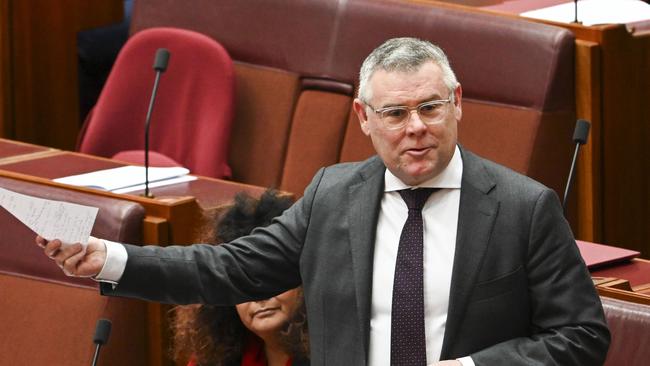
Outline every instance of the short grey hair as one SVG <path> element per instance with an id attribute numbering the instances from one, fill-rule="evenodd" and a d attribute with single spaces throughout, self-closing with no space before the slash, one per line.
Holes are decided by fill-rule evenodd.
<path id="1" fill-rule="evenodd" d="M 419 67 L 428 62 L 433 62 L 441 68 L 443 77 L 443 81 L 448 88 L 452 91 L 456 88 L 457 83 L 457 79 L 450 65 L 447 57 L 441 48 L 427 41 L 408 37 L 389 39 L 370 53 L 364 61 L 361 67 L 359 75 L 359 83 L 358 96 L 364 103 L 368 103 L 372 96 L 368 86 L 371 76 L 378 70 L 408 72 L 415 72 Z"/>

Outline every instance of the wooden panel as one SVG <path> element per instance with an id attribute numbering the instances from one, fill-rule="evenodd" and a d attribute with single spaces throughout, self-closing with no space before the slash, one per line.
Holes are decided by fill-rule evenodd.
<path id="1" fill-rule="evenodd" d="M 170 242 L 169 233 L 170 229 L 169 226 L 169 222 L 164 218 L 152 216 L 146 216 L 143 223 L 143 243 L 148 245 L 152 245 L 156 244 L 161 245 L 168 245 Z"/>
<path id="2" fill-rule="evenodd" d="M 2 44 L 3 64 L 0 64 L 0 81 L 3 104 L 2 111 L 2 136 L 59 148 L 73 149 L 79 127 L 79 101 L 77 77 L 77 57 L 76 34 L 81 29 L 118 22 L 122 19 L 122 1 L 117 0 L 90 2 L 83 0 L 48 1 L 34 0 L 3 0 L 0 15 L 2 22 Z"/>
<path id="3" fill-rule="evenodd" d="M 173 361 L 168 357 L 171 341 L 171 333 L 168 320 L 168 313 L 172 306 L 158 303 L 147 303 L 148 344 L 149 366 L 170 366 L 174 365 Z"/>
<path id="4" fill-rule="evenodd" d="M 587 143 L 580 150 L 575 183 L 577 193 L 578 227 L 576 233 L 576 237 L 582 240 L 597 242 L 602 242 L 602 225 L 601 204 L 602 200 L 601 183 L 602 166 L 601 155 L 601 137 L 602 123 L 600 107 L 601 86 L 600 75 L 601 71 L 600 62 L 600 46 L 596 43 L 577 40 L 576 45 L 576 108 L 577 118 L 585 119 L 591 122 L 590 136 Z"/>
<path id="5" fill-rule="evenodd" d="M 597 286 L 598 295 L 608 297 L 640 304 L 650 305 L 650 296 L 646 294 L 613 287 L 601 286 Z"/>
<path id="6" fill-rule="evenodd" d="M 10 39 L 9 34 L 9 0 L 0 0 L 0 137 L 5 136 L 10 136 L 13 134 L 11 121 L 13 121 L 11 96 L 10 89 L 11 71 L 9 59 L 10 55 L 10 50 L 9 43 Z"/>
<path id="7" fill-rule="evenodd" d="M 650 193 L 649 189 L 650 155 L 650 137 L 649 133 L 650 117 L 650 74 L 649 70 L 650 34 L 640 35 L 631 35 L 624 26 L 604 33 L 601 45 L 603 51 L 602 64 L 602 123 L 603 193 L 602 199 L 603 231 L 603 242 L 640 251 L 643 257 L 650 258 Z"/>

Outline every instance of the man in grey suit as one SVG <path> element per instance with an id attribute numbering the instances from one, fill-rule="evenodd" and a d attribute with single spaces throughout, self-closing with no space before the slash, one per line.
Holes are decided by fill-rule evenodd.
<path id="1" fill-rule="evenodd" d="M 315 365 L 598 365 L 604 362 L 610 338 L 597 295 L 554 192 L 535 181 L 474 155 L 457 144 L 457 126 L 462 114 L 462 90 L 442 50 L 427 42 L 407 37 L 388 40 L 369 55 L 360 71 L 359 97 L 353 103 L 364 133 L 370 137 L 378 155 L 363 162 L 342 164 L 320 169 L 300 200 L 271 225 L 226 245 L 216 246 L 137 247 L 92 239 L 85 254 L 78 245 L 62 246 L 59 240 L 37 242 L 69 275 L 94 277 L 102 281 L 102 293 L 176 304 L 198 303 L 231 304 L 265 298 L 303 284 L 310 326 L 311 362 Z M 420 197 L 419 207 L 411 206 L 412 195 Z"/>

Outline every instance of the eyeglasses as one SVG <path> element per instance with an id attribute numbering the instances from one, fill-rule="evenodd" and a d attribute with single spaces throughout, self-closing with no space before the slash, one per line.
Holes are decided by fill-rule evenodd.
<path id="1" fill-rule="evenodd" d="M 447 99 L 435 100 L 422 103 L 414 107 L 398 106 L 376 109 L 369 104 L 364 102 L 374 113 L 378 115 L 379 119 L 385 128 L 390 130 L 401 129 L 407 124 L 410 119 L 411 112 L 415 110 L 422 122 L 428 125 L 434 125 L 444 122 L 445 111 L 443 105 L 453 101 L 453 93 Z"/>

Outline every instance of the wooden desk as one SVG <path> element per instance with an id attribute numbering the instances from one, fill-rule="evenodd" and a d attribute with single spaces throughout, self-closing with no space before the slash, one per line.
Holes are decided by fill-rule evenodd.
<path id="1" fill-rule="evenodd" d="M 14 141 L 2 139 L 0 137 L 0 164 L 5 164 L 33 158 L 36 157 L 52 155 L 58 153 L 57 149 L 50 148 Z"/>
<path id="2" fill-rule="evenodd" d="M 486 12 L 503 17 L 512 17 L 528 21 L 540 22 L 568 29 L 574 33 L 576 38 L 576 116 L 592 122 L 591 136 L 587 145 L 582 149 L 577 172 L 576 186 L 578 206 L 578 226 L 574 228 L 577 237 L 582 240 L 610 243 L 640 251 L 644 257 L 650 257 L 650 200 L 650 144 L 650 70 L 648 63 L 650 56 L 650 32 L 641 30 L 649 27 L 645 23 L 635 23 L 628 26 L 619 24 L 592 26 L 586 26 L 531 19 L 518 16 L 521 12 L 567 2 L 559 0 L 511 1 L 482 0 L 409 0 L 415 2 L 476 12 Z"/>
<path id="3" fill-rule="evenodd" d="M 121 162 L 77 153 L 51 149 L 0 139 L 0 176 L 28 181 L 72 190 L 139 202 L 146 209 L 143 237 L 144 244 L 152 244 L 165 245 L 170 243 L 185 244 L 194 242 L 207 220 L 231 202 L 232 198 L 237 192 L 244 191 L 258 197 L 266 188 L 205 177 L 199 177 L 194 181 L 153 188 L 152 192 L 156 197 L 152 199 L 141 196 L 142 190 L 126 194 L 117 194 L 83 187 L 79 187 L 53 182 L 52 179 L 127 165 Z"/>
<path id="4" fill-rule="evenodd" d="M 179 244 L 186 244 L 194 242 L 201 236 L 207 223 L 212 221 L 214 216 L 230 204 L 234 195 L 242 190 L 254 196 L 259 196 L 266 188 L 203 177 L 199 177 L 194 181 L 153 188 L 152 192 L 156 197 L 152 199 L 140 196 L 141 192 L 135 192 L 128 194 L 117 194 L 105 191 L 56 183 L 51 179 L 77 174 L 128 165 L 122 162 L 7 140 L 0 139 L 0 176 L 44 185 L 58 187 L 72 191 L 82 192 L 137 202 L 145 208 L 146 214 L 143 224 L 143 244 L 165 245 L 170 243 Z M 170 307 L 154 303 L 148 303 L 149 365 L 173 365 L 168 356 L 169 334 L 167 323 L 167 313 Z"/>
<path id="5" fill-rule="evenodd" d="M 642 259 L 634 259 L 632 261 L 595 270 L 591 272 L 596 287 L 600 295 L 641 304 L 650 305 L 650 261 Z"/>

